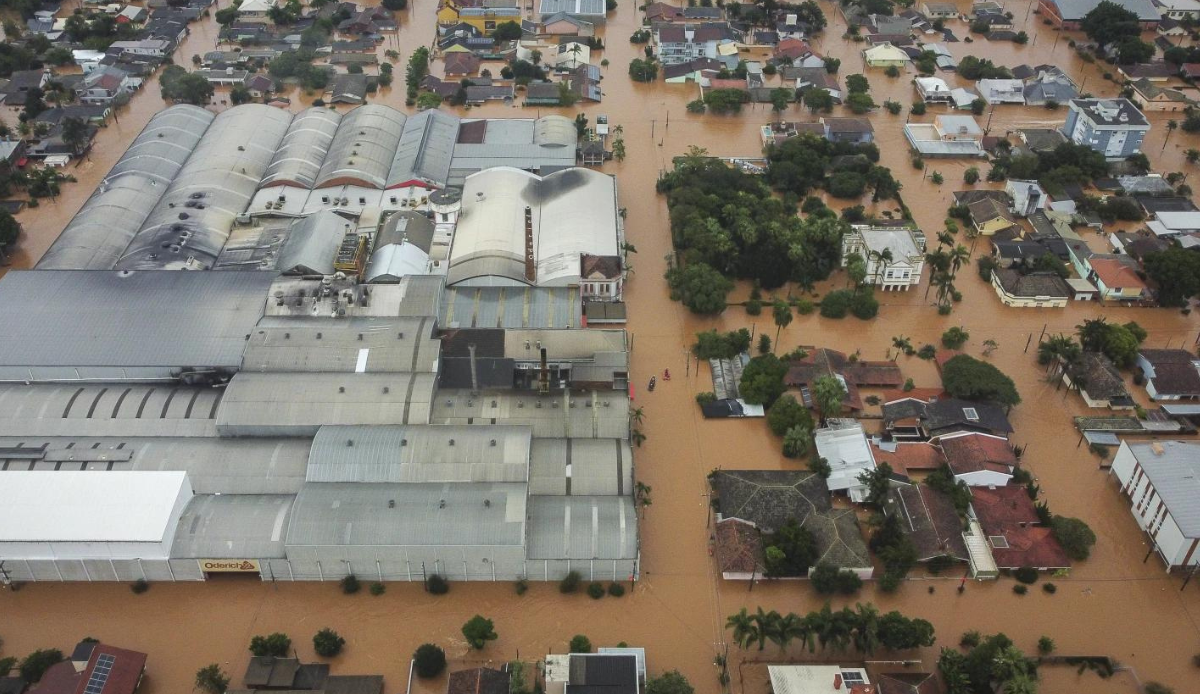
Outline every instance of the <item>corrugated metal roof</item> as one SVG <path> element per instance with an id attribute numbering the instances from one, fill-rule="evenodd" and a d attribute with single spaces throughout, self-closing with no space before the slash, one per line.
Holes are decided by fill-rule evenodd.
<path id="1" fill-rule="evenodd" d="M 322 210 L 292 223 L 279 253 L 276 269 L 285 274 L 309 274 L 332 275 L 336 270 L 334 262 L 343 238 L 353 227 L 345 218 L 331 211 Z"/>
<path id="2" fill-rule="evenodd" d="M 262 314 L 272 277 L 265 273 L 192 273 L 165 271 L 116 272 L 106 271 L 34 271 L 10 271 L 0 282 L 0 320 L 6 329 L 0 333 L 0 367 L 66 366 L 71 367 L 109 366 L 114 367 L 238 367 L 246 338 Z"/>
<path id="3" fill-rule="evenodd" d="M 225 242 L 235 218 L 247 208 L 291 121 L 291 113 L 264 105 L 244 105 L 224 112 L 215 118 L 194 151 L 115 265 L 116 269 L 206 269 L 211 267 Z"/>
<path id="4" fill-rule="evenodd" d="M 262 185 L 292 185 L 312 189 L 320 172 L 321 166 L 330 148 L 341 119 L 341 114 L 331 108 L 313 107 L 296 115 L 265 173 Z"/>
<path id="5" fill-rule="evenodd" d="M 473 396 L 468 389 L 440 389 L 432 406 L 431 422 L 437 424 L 505 424 L 531 426 L 534 438 L 628 438 L 628 422 L 629 402 L 624 391 L 595 391 L 580 395 L 563 393 L 542 397 L 527 391 L 484 392 Z"/>
<path id="6" fill-rule="evenodd" d="M 628 441 L 617 439 L 534 439 L 531 447 L 529 477 L 530 493 L 541 495 L 628 495 L 632 493 L 632 453 Z"/>
<path id="7" fill-rule="evenodd" d="M 520 360 L 540 360 L 539 348 L 547 350 L 549 360 L 556 361 L 581 359 L 590 360 L 601 352 L 624 353 L 626 346 L 625 331 L 617 329 L 553 330 L 505 330 L 504 335 L 504 356 Z"/>
<path id="8" fill-rule="evenodd" d="M 457 116 L 438 109 L 430 109 L 411 117 L 406 121 L 387 175 L 386 186 L 391 187 L 411 181 L 420 181 L 439 187 L 445 186 L 448 181 L 451 160 L 458 135 L 460 122 Z"/>
<path id="9" fill-rule="evenodd" d="M 220 495 L 199 495 L 193 498 L 180 517 L 171 551 L 172 558 L 255 559 L 283 558 L 287 523 L 295 495 L 224 494 Z"/>
<path id="10" fill-rule="evenodd" d="M 524 539 L 526 500 L 525 484 L 401 484 L 307 483 L 300 492 L 293 510 L 287 540 L 287 546 L 522 546 Z"/>
<path id="11" fill-rule="evenodd" d="M 631 559 L 637 556 L 637 520 L 633 499 L 623 496 L 530 496 L 528 500 L 529 512 L 528 545 L 527 555 L 531 559 Z"/>
<path id="12" fill-rule="evenodd" d="M 446 328 L 578 328 L 582 326 L 582 307 L 577 287 L 460 287 L 447 288 L 443 296 L 439 323 Z"/>
<path id="13" fill-rule="evenodd" d="M 313 441 L 307 473 L 308 482 L 412 483 L 489 482 L 525 482 L 528 477 L 531 433 L 529 427 L 509 426 L 471 427 L 467 426 L 417 426 L 401 427 L 327 426 L 320 429 Z"/>
<path id="14" fill-rule="evenodd" d="M 1185 537 L 1191 538 L 1200 537 L 1200 443 L 1166 440 L 1149 443 L 1129 444 L 1130 450 L 1167 508 L 1169 513 Z"/>
<path id="15" fill-rule="evenodd" d="M 431 335 L 435 322 L 432 318 L 388 318 L 354 317 L 334 321 L 324 317 L 310 318 L 266 317 L 254 329 L 245 345 L 242 370 L 258 372 L 338 372 L 348 374 L 361 373 L 436 372 L 441 343 Z"/>
<path id="16" fill-rule="evenodd" d="M 407 115 L 386 106 L 370 104 L 355 108 L 343 117 L 320 170 L 315 188 L 352 183 L 382 190 L 388 181 L 388 176 L 406 121 Z"/>

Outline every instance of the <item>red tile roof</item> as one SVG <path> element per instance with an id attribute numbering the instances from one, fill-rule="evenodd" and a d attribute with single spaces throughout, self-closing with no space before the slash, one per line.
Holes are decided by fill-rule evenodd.
<path id="1" fill-rule="evenodd" d="M 945 459 L 940 449 L 930 443 L 922 442 L 905 442 L 897 443 L 894 451 L 888 451 L 873 445 L 872 450 L 877 465 L 885 462 L 891 466 L 894 471 L 910 476 L 914 472 L 929 472 L 939 468 L 945 463 Z"/>
<path id="2" fill-rule="evenodd" d="M 883 392 L 881 396 L 881 402 L 886 403 L 907 399 L 913 399 L 927 402 L 945 396 L 945 391 L 941 388 L 914 388 L 908 391 L 898 390 L 888 390 Z"/>
<path id="3" fill-rule="evenodd" d="M 723 79 L 715 78 L 710 80 L 710 89 L 732 89 L 744 91 L 748 91 L 746 81 L 742 79 Z"/>
<path id="4" fill-rule="evenodd" d="M 992 542 L 992 554 L 998 568 L 1005 569 L 1014 569 L 1024 567 L 1030 567 L 1038 569 L 1057 569 L 1070 567 L 1070 560 L 1065 551 L 1055 538 L 1049 528 L 1041 527 L 1008 527 L 1002 534 L 1008 544 L 1008 548 L 998 548 Z"/>
<path id="5" fill-rule="evenodd" d="M 80 675 L 70 661 L 63 661 L 53 665 L 45 672 L 40 680 L 28 690 L 29 694 L 74 694 L 80 682 Z"/>
<path id="6" fill-rule="evenodd" d="M 763 549 L 760 531 L 752 523 L 736 518 L 727 518 L 717 522 L 715 532 L 715 549 L 719 570 L 723 573 L 749 574 L 753 572 L 763 573 Z"/>
<path id="7" fill-rule="evenodd" d="M 100 694 L 132 694 L 137 689 L 146 666 L 147 654 L 119 648 L 101 643 L 94 648 L 75 690 L 75 694 L 83 694 L 90 678 L 97 666 L 98 661 L 103 655 L 113 659 L 107 677 Z"/>
<path id="8" fill-rule="evenodd" d="M 1034 504 L 1023 486 L 1012 485 L 991 488 L 985 487 L 972 487 L 972 506 L 982 528 L 989 534 L 999 534 L 1005 527 L 1025 525 L 1035 525 L 1040 523 Z"/>
<path id="9" fill-rule="evenodd" d="M 1136 273 L 1133 269 L 1116 259 L 1112 258 L 1094 258 L 1089 261 L 1092 270 L 1105 285 L 1110 288 L 1137 288 L 1146 289 L 1147 285 Z"/>
<path id="10" fill-rule="evenodd" d="M 808 43 L 798 39 L 792 38 L 788 38 L 779 42 L 774 50 L 774 55 L 788 57 L 794 59 L 802 58 L 813 53 Z"/>
<path id="11" fill-rule="evenodd" d="M 934 362 L 939 373 L 940 374 L 946 362 L 955 357 L 964 353 L 958 350 L 940 349 L 935 354 Z"/>
<path id="12" fill-rule="evenodd" d="M 950 467 L 956 475 L 989 470 L 1008 474 L 1017 463 L 1016 457 L 1008 441 L 1002 438 L 976 433 L 969 433 L 963 435 L 940 439 L 939 443 Z"/>

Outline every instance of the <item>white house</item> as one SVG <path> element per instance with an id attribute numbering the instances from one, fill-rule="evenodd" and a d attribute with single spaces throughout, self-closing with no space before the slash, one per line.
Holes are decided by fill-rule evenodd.
<path id="1" fill-rule="evenodd" d="M 1200 1 L 1196 0 L 1153 0 L 1155 5 L 1162 17 L 1177 20 L 1182 20 L 1186 18 L 1200 19 Z"/>
<path id="2" fill-rule="evenodd" d="M 949 103 L 952 99 L 952 91 L 947 83 L 943 79 L 935 77 L 919 77 L 914 80 L 916 90 L 923 101 L 930 103 Z"/>
<path id="3" fill-rule="evenodd" d="M 1153 401 L 1191 401 L 1200 399 L 1200 360 L 1187 350 L 1179 349 L 1144 349 L 1139 352 L 1134 368 L 1145 380 L 1145 389 Z"/>
<path id="4" fill-rule="evenodd" d="M 269 11 L 277 6 L 277 0 L 246 0 L 238 7 L 239 13 L 239 19 L 252 21 L 266 19 Z"/>
<path id="5" fill-rule="evenodd" d="M 858 478 L 862 473 L 873 471 L 876 466 L 873 455 L 862 426 L 856 420 L 828 419 L 824 428 L 818 429 L 815 433 L 815 445 L 819 456 L 827 460 L 832 471 L 827 481 L 830 492 L 845 492 L 853 502 L 863 502 L 867 495 L 867 488 Z"/>
<path id="6" fill-rule="evenodd" d="M 1200 564 L 1200 443 L 1171 440 L 1140 443 L 1123 441 L 1114 458 L 1110 473 L 1120 482 L 1122 492 L 1131 502 L 1131 512 L 1141 528 L 1149 535 L 1156 551 L 1170 570 Z"/>
<path id="7" fill-rule="evenodd" d="M 876 228 L 863 225 L 853 225 L 851 232 L 843 236 L 842 267 L 846 266 L 851 255 L 857 255 L 865 260 L 867 268 L 866 283 L 881 287 L 885 290 L 905 290 L 920 283 L 925 257 L 926 242 L 923 232 L 906 227 L 892 228 Z"/>
<path id="8" fill-rule="evenodd" d="M 981 79 L 976 83 L 976 87 L 985 101 L 989 104 L 1025 104 L 1024 83 L 1017 79 Z"/>
<path id="9" fill-rule="evenodd" d="M 1012 200 L 1011 211 L 1021 217 L 1027 217 L 1040 210 L 1044 209 L 1048 201 L 1048 196 L 1037 181 L 1026 181 L 1009 179 L 1006 183 L 1005 190 Z"/>
<path id="10" fill-rule="evenodd" d="M 878 688 L 872 687 L 866 671 L 861 668 L 836 665 L 770 665 L 768 669 L 773 694 L 839 694 L 860 691 L 875 692 Z"/>

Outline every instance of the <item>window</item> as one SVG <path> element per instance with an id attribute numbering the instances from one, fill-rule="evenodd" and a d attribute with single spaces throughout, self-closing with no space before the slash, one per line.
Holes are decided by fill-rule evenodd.
<path id="1" fill-rule="evenodd" d="M 1004 549 L 1010 548 L 1007 539 L 1003 536 L 989 536 L 989 541 L 993 548 Z"/>
<path id="2" fill-rule="evenodd" d="M 971 421 L 978 421 L 979 417 L 976 409 L 971 407 L 963 408 L 964 417 Z"/>

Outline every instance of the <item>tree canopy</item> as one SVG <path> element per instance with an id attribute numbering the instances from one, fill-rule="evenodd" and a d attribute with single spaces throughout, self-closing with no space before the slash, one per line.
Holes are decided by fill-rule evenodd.
<path id="1" fill-rule="evenodd" d="M 1182 307 L 1188 304 L 1189 299 L 1200 293 L 1200 254 L 1193 251 L 1177 247 L 1173 247 L 1164 251 L 1147 254 L 1143 260 L 1143 265 L 1148 277 L 1159 287 L 1158 300 L 1161 305 Z M 0 232 L 0 243 L 3 236 Z"/>
<path id="2" fill-rule="evenodd" d="M 1134 363 L 1141 344 L 1147 336 L 1146 331 L 1135 322 L 1120 324 L 1108 323 L 1104 316 L 1096 319 L 1085 320 L 1083 324 L 1076 326 L 1081 345 L 1084 350 L 1102 352 L 1118 367 L 1129 367 Z"/>
<path id="3" fill-rule="evenodd" d="M 679 300 L 694 313 L 705 314 L 717 314 L 724 310 L 726 303 L 726 297 L 733 287 L 733 283 L 712 267 L 702 262 L 693 262 L 684 267 L 675 267 L 668 271 L 667 277 L 672 299 Z"/>
<path id="4" fill-rule="evenodd" d="M 211 101 L 214 91 L 213 87 L 204 76 L 198 73 L 189 73 L 182 67 L 175 65 L 169 65 L 162 73 L 160 79 L 161 94 L 163 98 L 179 103 L 185 103 L 202 106 L 207 104 Z"/>
<path id="5" fill-rule="evenodd" d="M 488 642 L 499 638 L 494 629 L 492 620 L 483 617 L 479 615 L 475 615 L 462 626 L 462 633 L 471 647 L 478 650 L 484 648 Z"/>
<path id="6" fill-rule="evenodd" d="M 787 372 L 787 365 L 772 353 L 752 358 L 744 368 L 739 388 L 743 399 L 749 404 L 760 404 L 770 408 L 783 393 L 785 389 L 783 380 Z"/>
<path id="7" fill-rule="evenodd" d="M 646 685 L 646 694 L 694 694 L 694 689 L 683 675 L 677 670 L 670 670 L 656 677 L 650 678 Z"/>
<path id="8" fill-rule="evenodd" d="M 1106 46 L 1131 38 L 1136 39 L 1140 37 L 1141 30 L 1136 13 L 1108 0 L 1104 0 L 1084 16 L 1080 27 L 1088 37 L 1102 46 Z"/>
<path id="9" fill-rule="evenodd" d="M 942 367 L 943 386 L 952 397 L 970 400 L 986 400 L 1009 406 L 1019 404 L 1021 400 L 1013 380 L 991 364 L 964 354 L 960 354 L 948 360 Z"/>
<path id="10" fill-rule="evenodd" d="M 1089 557 L 1091 548 L 1095 543 L 1097 539 L 1095 534 L 1085 522 L 1077 518 L 1061 516 L 1054 516 L 1050 524 L 1054 535 L 1070 558 L 1076 560 L 1084 560 Z"/>

